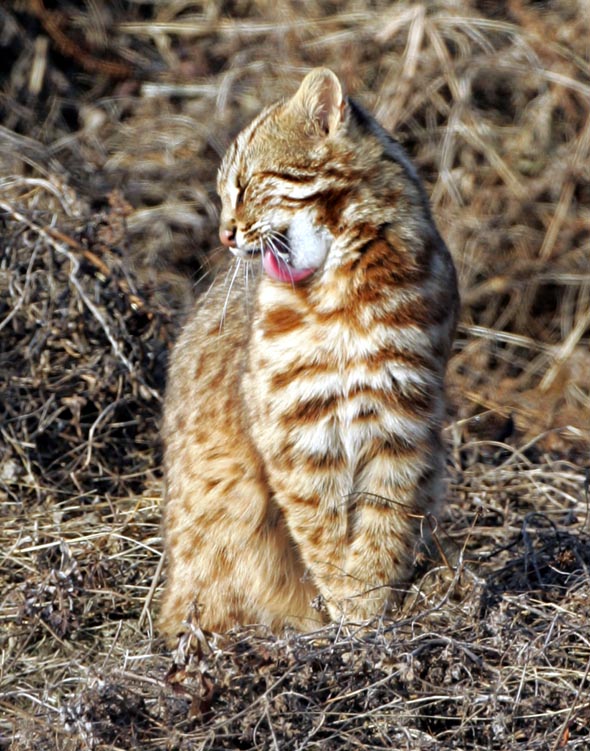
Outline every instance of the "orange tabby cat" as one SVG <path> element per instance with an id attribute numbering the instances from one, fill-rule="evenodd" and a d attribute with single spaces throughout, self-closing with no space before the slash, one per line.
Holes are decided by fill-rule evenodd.
<path id="1" fill-rule="evenodd" d="M 458 295 L 452 260 L 434 224 L 424 190 L 403 149 L 360 106 L 344 98 L 338 78 L 328 69 L 316 69 L 306 76 L 294 97 L 265 109 L 233 142 L 220 168 L 218 186 L 222 202 L 220 237 L 238 264 L 204 297 L 175 347 L 170 368 L 164 420 L 166 487 L 165 534 L 169 574 L 160 619 L 161 630 L 173 638 L 191 615 L 206 629 L 222 631 L 236 624 L 263 623 L 277 629 L 287 625 L 309 630 L 329 618 L 367 619 L 383 612 L 391 602 L 393 587 L 403 584 L 412 566 L 426 515 L 434 512 L 441 497 L 444 454 L 439 431 L 445 410 L 443 379 L 455 326 Z"/>

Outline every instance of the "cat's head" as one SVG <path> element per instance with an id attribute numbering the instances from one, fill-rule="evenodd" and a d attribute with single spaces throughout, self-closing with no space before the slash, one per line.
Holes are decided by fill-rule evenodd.
<path id="1" fill-rule="evenodd" d="M 316 68 L 307 75 L 292 98 L 269 107 L 238 135 L 225 156 L 218 174 L 218 189 L 222 202 L 220 225 L 220 239 L 236 256 L 244 258 L 262 255 L 262 263 L 267 274 L 275 280 L 292 283 L 300 282 L 309 277 L 324 263 L 334 237 L 322 217 L 331 190 L 332 203 L 344 176 L 347 146 L 343 147 L 347 107 L 338 78 L 328 69 Z"/>

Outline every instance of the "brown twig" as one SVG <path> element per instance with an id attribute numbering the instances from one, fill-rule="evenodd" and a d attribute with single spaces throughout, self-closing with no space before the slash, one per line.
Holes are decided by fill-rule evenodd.
<path id="1" fill-rule="evenodd" d="M 28 0 L 31 12 L 39 19 L 43 27 L 61 54 L 74 60 L 87 72 L 103 74 L 111 78 L 127 79 L 133 77 L 133 68 L 129 65 L 119 61 L 105 60 L 95 57 L 65 33 L 62 29 L 64 21 L 64 14 L 56 11 L 48 11 L 45 6 L 43 0 Z"/>

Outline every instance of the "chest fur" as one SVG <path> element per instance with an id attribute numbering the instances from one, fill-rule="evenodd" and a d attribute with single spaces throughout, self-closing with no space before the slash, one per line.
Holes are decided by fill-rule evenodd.
<path id="1" fill-rule="evenodd" d="M 288 466 L 291 471 L 299 466 L 330 466 L 341 469 L 353 485 L 355 476 L 376 444 L 382 444 L 397 435 L 413 443 L 422 441 L 438 419 L 441 384 L 438 376 L 426 364 L 430 343 L 426 332 L 414 325 L 394 326 L 392 316 L 383 315 L 384 305 L 343 310 L 330 305 L 329 292 L 319 307 L 299 290 L 288 285 L 269 285 L 260 287 L 257 313 L 252 326 L 248 357 L 248 369 L 243 380 L 242 392 L 255 442 L 267 462 Z M 392 297 L 389 302 L 393 312 L 396 302 Z"/>

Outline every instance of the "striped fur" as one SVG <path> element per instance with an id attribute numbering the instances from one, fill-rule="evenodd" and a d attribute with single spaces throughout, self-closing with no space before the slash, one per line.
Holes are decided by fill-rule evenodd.
<path id="1" fill-rule="evenodd" d="M 440 433 L 445 408 L 443 380 L 456 320 L 458 293 L 452 260 L 434 225 L 424 190 L 405 153 L 367 113 L 343 98 L 339 82 L 329 70 L 318 69 L 309 74 L 292 100 L 269 107 L 235 139 L 220 168 L 221 232 L 246 273 L 232 268 L 218 279 L 183 331 L 172 356 L 163 427 L 167 484 L 165 516 L 168 580 L 159 622 L 164 632 L 174 638 L 192 613 L 204 628 L 221 631 L 237 624 L 255 623 L 311 629 L 327 618 L 367 619 L 384 611 L 396 598 L 391 594 L 408 578 L 427 514 L 434 514 L 441 499 L 444 456 Z"/>

